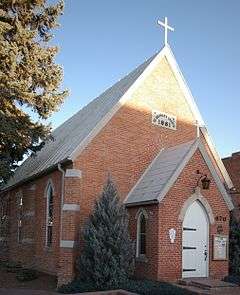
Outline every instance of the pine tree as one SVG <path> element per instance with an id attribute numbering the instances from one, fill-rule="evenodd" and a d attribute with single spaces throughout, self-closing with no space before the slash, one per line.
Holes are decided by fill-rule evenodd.
<path id="1" fill-rule="evenodd" d="M 128 216 L 124 205 L 120 202 L 117 189 L 109 177 L 100 198 L 95 204 L 95 208 L 86 225 L 83 232 L 84 246 L 81 256 L 77 263 L 77 267 L 80 273 L 81 279 L 92 284 L 98 288 L 113 288 L 119 286 L 129 278 L 133 271 L 134 252 L 133 244 L 130 238 L 128 230 Z"/>
<path id="2" fill-rule="evenodd" d="M 62 13 L 64 6 L 63 0 L 54 5 L 47 5 L 45 0 L 1 0 L 0 3 L 0 117 L 0 184 L 7 180 L 17 166 L 17 163 L 23 159 L 24 154 L 35 152 L 41 148 L 50 133 L 50 126 L 46 126 L 42 123 L 60 106 L 68 92 L 59 90 L 62 79 L 62 68 L 53 62 L 58 50 L 56 46 L 47 46 L 52 37 L 51 30 L 59 26 L 57 20 Z M 37 114 L 37 119 L 33 120 L 29 114 L 32 111 Z"/>

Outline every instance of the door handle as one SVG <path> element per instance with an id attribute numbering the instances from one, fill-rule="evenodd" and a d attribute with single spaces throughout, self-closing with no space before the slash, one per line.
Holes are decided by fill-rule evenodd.
<path id="1" fill-rule="evenodd" d="M 205 262 L 207 260 L 208 254 L 207 250 L 205 248 L 204 254 L 205 258 Z"/>

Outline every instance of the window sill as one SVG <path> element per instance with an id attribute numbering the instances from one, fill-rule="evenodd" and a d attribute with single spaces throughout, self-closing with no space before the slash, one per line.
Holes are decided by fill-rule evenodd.
<path id="1" fill-rule="evenodd" d="M 148 261 L 147 257 L 145 255 L 141 255 L 141 256 L 136 257 L 136 262 L 145 263 L 149 262 Z"/>

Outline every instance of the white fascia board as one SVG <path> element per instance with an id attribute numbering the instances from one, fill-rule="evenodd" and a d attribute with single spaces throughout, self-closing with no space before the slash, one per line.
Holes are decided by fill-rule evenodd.
<path id="1" fill-rule="evenodd" d="M 132 188 L 126 197 L 123 203 L 127 205 L 128 204 L 128 200 L 130 197 L 132 193 L 141 181 L 145 176 L 146 174 L 150 169 L 153 165 L 155 161 L 156 161 L 158 157 L 162 152 L 165 149 L 161 149 L 160 151 L 152 161 L 146 169 L 138 180 Z"/>
<path id="2" fill-rule="evenodd" d="M 212 153 L 224 178 L 229 188 L 233 188 L 233 184 L 227 171 L 220 157 L 206 128 L 206 126 L 200 112 L 198 108 L 191 92 L 178 65 L 173 53 L 171 49 L 168 45 L 166 51 L 166 56 L 169 63 L 181 88 L 187 101 L 188 102 L 194 116 L 198 122 L 200 127 Z"/>
<path id="3" fill-rule="evenodd" d="M 78 156 L 85 148 L 91 141 L 101 130 L 110 120 L 122 106 L 126 101 L 130 99 L 133 93 L 141 84 L 151 73 L 154 69 L 156 65 L 160 62 L 163 57 L 166 56 L 167 47 L 165 46 L 156 56 L 147 67 L 143 72 L 125 93 L 115 105 L 98 123 L 92 130 L 83 140 L 78 146 L 71 154 L 69 157 L 70 160 L 74 161 Z"/>
<path id="4" fill-rule="evenodd" d="M 182 161 L 177 168 L 170 178 L 167 183 L 162 190 L 158 197 L 159 202 L 161 202 L 175 182 L 178 178 L 181 173 L 196 151 L 198 149 L 199 149 L 205 161 L 206 165 L 207 165 L 222 196 L 227 206 L 230 211 L 234 209 L 234 205 L 233 204 L 230 196 L 226 190 L 226 189 L 220 179 L 215 167 L 214 166 L 210 158 L 206 149 L 199 139 L 193 144 L 193 145 L 190 150 L 185 156 Z"/>
<path id="5" fill-rule="evenodd" d="M 60 248 L 74 248 L 76 245 L 76 241 L 72 240 L 61 240 L 60 243 Z"/>
<path id="6" fill-rule="evenodd" d="M 193 144 L 189 151 L 187 153 L 183 158 L 183 159 L 169 179 L 168 181 L 161 191 L 158 197 L 158 200 L 160 203 L 167 194 L 176 181 L 183 170 L 194 154 L 197 149 L 199 145 L 199 140 L 197 139 Z"/>
<path id="7" fill-rule="evenodd" d="M 199 144 L 199 149 L 212 175 L 216 184 L 224 199 L 226 204 L 227 204 L 228 208 L 230 211 L 234 209 L 234 206 L 231 197 L 228 193 L 217 172 L 216 169 L 213 164 L 211 158 L 210 158 L 206 149 L 202 143 Z"/>
<path id="8" fill-rule="evenodd" d="M 76 212 L 80 211 L 80 205 L 78 204 L 69 204 L 65 203 L 63 206 L 62 210 L 65 211 L 72 211 Z"/>
<path id="9" fill-rule="evenodd" d="M 202 133 L 214 157 L 221 172 L 224 179 L 225 179 L 226 183 L 227 184 L 229 189 L 233 188 L 233 186 L 234 186 L 230 177 L 215 147 L 211 137 L 206 127 L 205 128 L 201 128 Z"/>
<path id="10" fill-rule="evenodd" d="M 205 126 L 205 124 L 200 112 L 195 101 L 186 81 L 175 58 L 173 53 L 169 45 L 167 45 L 166 47 L 165 54 L 166 52 L 166 57 L 171 67 L 179 85 L 181 89 L 184 94 L 184 96 L 187 101 L 194 116 L 198 122 L 199 126 Z"/>

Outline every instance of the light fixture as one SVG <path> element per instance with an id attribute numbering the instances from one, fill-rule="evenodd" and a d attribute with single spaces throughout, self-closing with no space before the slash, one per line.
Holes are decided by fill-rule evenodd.
<path id="1" fill-rule="evenodd" d="M 202 189 L 207 190 L 209 189 L 211 181 L 207 176 L 207 175 L 202 173 L 198 170 L 197 169 L 197 174 L 199 174 L 200 175 L 198 181 L 197 180 L 197 185 L 198 187 L 201 180 L 202 188 Z"/>

